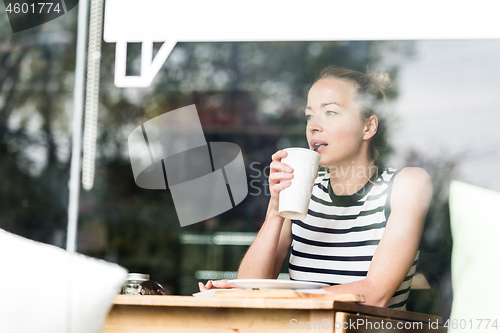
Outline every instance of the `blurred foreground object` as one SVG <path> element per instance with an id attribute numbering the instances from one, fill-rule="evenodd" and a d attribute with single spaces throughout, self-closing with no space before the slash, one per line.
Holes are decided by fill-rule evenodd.
<path id="1" fill-rule="evenodd" d="M 500 294 L 497 287 L 500 274 L 500 267 L 498 259 L 494 259 L 500 251 L 500 243 L 498 239 L 500 232 L 500 215 L 497 210 L 500 205 L 500 193 L 461 182 L 453 181 L 450 188 L 450 209 L 453 244 L 451 269 L 452 269 L 453 300 L 449 332 L 462 331 L 465 323 L 468 332 L 490 331 L 493 325 L 500 325 L 500 305 L 498 301 Z M 455 320 L 457 324 L 454 330 L 452 325 Z M 490 326 L 486 329 L 488 319 Z"/>
<path id="2" fill-rule="evenodd" d="M 40 333 L 97 333 L 101 331 L 113 301 L 125 279 L 128 272 L 120 266 L 66 251 L 55 246 L 44 244 L 20 237 L 0 229 L 0 270 L 5 273 L 0 275 L 0 285 L 5 286 L 0 299 L 0 332 L 17 333 L 35 332 Z"/>

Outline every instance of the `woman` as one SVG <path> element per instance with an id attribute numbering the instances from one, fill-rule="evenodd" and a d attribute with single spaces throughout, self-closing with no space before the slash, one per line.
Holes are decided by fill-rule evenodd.
<path id="1" fill-rule="evenodd" d="M 368 305 L 404 309 L 418 257 L 418 248 L 432 194 L 432 184 L 429 176 L 422 168 L 380 169 L 380 153 L 386 143 L 384 129 L 375 111 L 377 101 L 385 98 L 384 90 L 391 84 L 388 75 L 375 72 L 363 73 L 343 68 L 327 67 L 321 74 L 310 90 L 305 112 L 307 120 L 307 139 L 311 149 L 316 147 L 321 156 L 319 164 L 329 170 L 316 179 L 307 217 L 300 222 L 282 218 L 278 212 L 280 191 L 289 186 L 293 178 L 293 169 L 280 161 L 288 154 L 281 150 L 272 155 L 271 171 L 269 178 L 271 197 L 265 222 L 242 261 L 238 273 L 238 278 L 277 278 L 293 240 L 293 246 L 289 264 L 290 279 L 330 283 L 324 290 L 336 293 L 351 293 L 364 295 Z M 225 281 L 208 281 L 206 286 L 200 283 L 200 290 L 229 287 Z"/>

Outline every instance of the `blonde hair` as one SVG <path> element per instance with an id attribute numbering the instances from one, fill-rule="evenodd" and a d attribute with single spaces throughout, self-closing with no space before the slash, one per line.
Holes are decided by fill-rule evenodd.
<path id="1" fill-rule="evenodd" d="M 371 71 L 367 68 L 366 73 L 361 72 L 341 67 L 329 66 L 322 70 L 315 82 L 321 79 L 327 78 L 344 80 L 352 84 L 356 91 L 356 100 L 360 108 L 360 115 L 363 120 L 367 120 L 370 116 L 375 115 L 379 121 L 377 131 L 370 141 L 370 156 L 377 167 L 380 167 L 382 153 L 388 150 L 387 141 L 387 123 L 379 109 L 381 104 L 385 103 L 386 99 L 385 91 L 392 85 L 392 81 L 388 73 L 377 70 Z"/>

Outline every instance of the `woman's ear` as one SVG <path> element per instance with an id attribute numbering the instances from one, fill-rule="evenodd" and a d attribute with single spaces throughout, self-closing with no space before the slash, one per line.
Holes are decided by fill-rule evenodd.
<path id="1" fill-rule="evenodd" d="M 378 128 L 378 117 L 374 115 L 372 115 L 366 120 L 364 130 L 364 134 L 363 138 L 364 140 L 368 140 L 372 138 L 376 133 Z"/>

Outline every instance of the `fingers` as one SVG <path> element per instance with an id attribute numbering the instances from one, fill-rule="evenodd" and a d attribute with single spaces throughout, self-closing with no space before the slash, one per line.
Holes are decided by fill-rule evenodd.
<path id="1" fill-rule="evenodd" d="M 284 151 L 278 151 L 273 155 L 271 164 L 270 165 L 270 173 L 269 178 L 272 186 L 282 180 L 290 180 L 293 176 L 293 168 L 286 164 L 281 162 L 281 158 L 285 157 L 288 153 Z"/>
<path id="2" fill-rule="evenodd" d="M 213 281 L 212 283 L 215 288 L 226 288 L 226 280 L 220 280 L 216 281 Z"/>
<path id="3" fill-rule="evenodd" d="M 271 172 L 275 171 L 288 172 L 293 172 L 293 169 L 289 166 L 284 163 L 281 162 L 281 159 L 287 156 L 288 154 L 286 151 L 280 150 L 273 154 L 272 157 L 272 161 L 270 165 L 271 171 Z"/>
<path id="4" fill-rule="evenodd" d="M 227 289 L 232 288 L 239 289 L 239 288 L 229 283 L 226 282 L 229 280 L 218 280 L 214 281 L 210 280 L 205 285 L 201 282 L 198 283 L 200 291 L 205 291 L 207 290 L 216 288 L 221 289 Z"/>
<path id="5" fill-rule="evenodd" d="M 291 184 L 291 180 L 293 177 L 293 170 L 290 166 L 280 161 L 289 154 L 286 151 L 280 150 L 272 155 L 272 161 L 270 165 L 269 183 L 271 195 L 271 197 L 276 198 L 282 190 L 290 186 Z"/>
<path id="6" fill-rule="evenodd" d="M 273 192 L 278 193 L 282 191 L 284 189 L 290 186 L 291 185 L 291 181 L 287 180 L 283 181 L 281 181 L 281 182 L 277 184 L 272 187 Z"/>
<path id="7" fill-rule="evenodd" d="M 287 152 L 282 150 L 277 151 L 275 154 L 272 155 L 272 160 L 275 161 L 279 161 L 283 158 L 287 156 Z"/>
<path id="8" fill-rule="evenodd" d="M 293 178 L 293 173 L 291 172 L 271 172 L 269 176 L 269 179 L 271 183 L 277 183 L 281 181 L 289 180 Z"/>
<path id="9" fill-rule="evenodd" d="M 270 165 L 270 169 L 271 173 L 274 172 L 293 172 L 293 168 L 292 168 L 288 165 L 282 162 L 278 161 L 272 161 Z"/>
<path id="10" fill-rule="evenodd" d="M 202 282 L 199 282 L 198 284 L 200 291 L 206 291 L 213 288 L 212 283 L 212 282 L 210 279 L 205 286 Z"/>
<path id="11" fill-rule="evenodd" d="M 228 280 L 226 279 L 222 279 L 224 280 L 219 280 L 213 281 L 213 286 L 217 288 L 223 288 L 225 289 L 230 288 L 234 288 L 239 289 L 239 288 L 227 282 Z"/>

